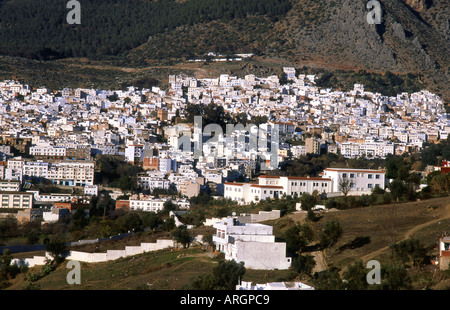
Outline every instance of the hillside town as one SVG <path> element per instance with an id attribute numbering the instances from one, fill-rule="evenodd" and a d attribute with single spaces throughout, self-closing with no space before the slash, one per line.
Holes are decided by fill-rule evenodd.
<path id="1" fill-rule="evenodd" d="M 206 191 L 215 199 L 226 199 L 244 205 L 284 197 L 299 197 L 306 193 L 324 195 L 328 197 L 370 194 L 375 188 L 386 189 L 390 181 L 384 169 L 325 168 L 318 176 L 303 175 L 293 176 L 272 175 L 284 162 L 307 154 L 318 155 L 326 153 L 338 154 L 348 158 L 378 158 L 420 151 L 425 144 L 447 139 L 450 127 L 443 101 L 431 92 L 405 93 L 392 97 L 366 91 L 363 84 L 355 84 L 351 91 L 323 89 L 316 85 L 316 76 L 297 73 L 295 68 L 286 67 L 281 77 L 274 75 L 266 77 L 247 75 L 243 78 L 223 74 L 216 78 L 200 79 L 182 75 L 169 75 L 169 88 L 138 89 L 132 85 L 125 90 L 71 89 L 67 88 L 55 91 L 42 87 L 34 88 L 16 81 L 0 82 L 0 194 L 1 208 L 20 209 L 16 216 L 21 222 L 40 219 L 48 223 L 79 209 L 89 210 L 90 200 L 106 191 L 115 201 L 116 208 L 131 211 L 161 212 L 169 200 L 183 212 L 189 212 L 191 199 Z M 213 240 L 218 250 L 224 253 L 226 258 L 243 260 L 248 268 L 263 269 L 289 269 L 292 259 L 286 256 L 286 244 L 275 241 L 271 226 L 248 222 L 239 222 L 236 217 L 227 217 L 209 223 L 218 231 Z M 98 159 L 103 156 L 115 158 L 140 169 L 127 190 L 124 186 L 112 186 L 105 180 L 97 177 L 101 170 Z M 202 115 L 197 115 L 193 123 L 188 107 L 197 105 L 220 107 L 231 116 L 239 115 L 245 124 L 233 124 L 225 130 L 215 124 L 201 124 Z M 43 184 L 70 190 L 71 192 L 41 192 L 38 187 Z M 341 183 L 343 179 L 352 180 L 344 194 Z M 255 258 L 267 255 L 264 262 Z M 254 119 L 261 120 L 256 124 L 251 124 Z"/>

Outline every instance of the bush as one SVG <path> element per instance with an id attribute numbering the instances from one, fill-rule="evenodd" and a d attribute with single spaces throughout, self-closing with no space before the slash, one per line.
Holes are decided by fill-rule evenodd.
<path id="1" fill-rule="evenodd" d="M 310 255 L 304 255 L 306 256 L 299 255 L 292 260 L 291 269 L 296 272 L 302 275 L 311 276 L 311 273 L 316 264 L 314 257 Z"/>
<path id="2" fill-rule="evenodd" d="M 239 282 L 239 279 L 242 279 L 246 271 L 243 263 L 238 263 L 233 260 L 231 261 L 219 261 L 218 265 L 214 268 L 212 274 L 202 275 L 193 280 L 191 284 L 192 289 L 201 290 L 235 290 L 236 286 Z"/>

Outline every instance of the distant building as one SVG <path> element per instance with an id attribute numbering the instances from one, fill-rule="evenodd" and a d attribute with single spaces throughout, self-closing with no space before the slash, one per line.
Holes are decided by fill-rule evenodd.
<path id="1" fill-rule="evenodd" d="M 306 153 L 309 154 L 320 154 L 320 143 L 318 140 L 311 138 L 307 138 L 305 141 Z"/>
<path id="2" fill-rule="evenodd" d="M 31 193 L 26 192 L 10 191 L 2 191 L 4 192 L 0 192 L 0 208 L 8 208 L 27 209 L 31 209 L 33 206 L 33 194 Z"/>
<path id="3" fill-rule="evenodd" d="M 98 196 L 98 185 L 86 185 L 84 188 L 84 194 L 90 196 Z"/>
<path id="4" fill-rule="evenodd" d="M 23 210 L 19 210 L 16 216 L 17 220 L 19 223 L 23 223 L 42 219 L 43 213 L 41 209 L 25 209 Z"/>
<path id="5" fill-rule="evenodd" d="M 14 180 L 0 180 L 0 191 L 12 191 L 16 192 L 20 191 L 21 187 L 21 185 L 20 181 Z"/>

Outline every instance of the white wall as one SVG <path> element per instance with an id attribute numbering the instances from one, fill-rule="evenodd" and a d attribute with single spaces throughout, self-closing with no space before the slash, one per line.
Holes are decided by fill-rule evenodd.
<path id="1" fill-rule="evenodd" d="M 176 243 L 172 240 L 157 240 L 157 243 L 143 243 L 139 246 L 129 246 L 125 247 L 125 250 L 109 250 L 105 253 L 94 253 L 75 251 L 70 251 L 68 255 L 65 258 L 68 260 L 73 260 L 83 262 L 91 263 L 104 262 L 118 259 L 124 257 L 137 255 L 146 252 L 155 251 L 175 247 Z M 47 251 L 46 253 L 46 257 L 42 256 L 34 256 L 33 258 L 19 259 L 13 259 L 11 264 L 26 265 L 30 267 L 38 265 L 44 265 L 46 258 L 52 258 Z"/>
<path id="2" fill-rule="evenodd" d="M 249 269 L 257 269 L 270 270 L 277 269 L 284 270 L 289 268 L 291 264 L 291 259 L 285 256 L 286 250 L 286 243 L 262 242 L 250 242 L 236 241 L 234 246 L 233 257 L 237 262 L 243 261 L 245 265 L 244 266 Z"/>

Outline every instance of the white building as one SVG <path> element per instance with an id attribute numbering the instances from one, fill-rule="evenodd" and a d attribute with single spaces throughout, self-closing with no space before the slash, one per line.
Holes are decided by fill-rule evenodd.
<path id="1" fill-rule="evenodd" d="M 0 181 L 0 191 L 16 191 L 16 192 L 20 191 L 21 185 L 22 184 L 18 181 L 12 180 L 4 180 Z"/>
<path id="2" fill-rule="evenodd" d="M 64 161 L 51 163 L 42 161 L 26 161 L 13 159 L 15 160 L 8 160 L 8 168 L 12 168 L 14 170 L 20 169 L 24 178 L 30 178 L 35 177 L 49 180 L 56 184 L 71 186 L 80 186 L 93 185 L 94 179 L 94 161 Z"/>
<path id="3" fill-rule="evenodd" d="M 46 144 L 42 144 L 44 145 L 37 145 L 30 147 L 30 155 L 35 156 L 55 157 L 59 157 L 61 158 L 66 156 L 66 147 L 61 147 L 53 146 Z"/>
<path id="4" fill-rule="evenodd" d="M 138 176 L 138 186 L 139 186 L 144 190 L 149 190 L 151 191 L 156 188 L 165 189 L 169 189 L 170 183 L 170 181 L 161 177 L 154 176 L 148 175 L 144 175 L 142 176 Z"/>
<path id="5" fill-rule="evenodd" d="M 395 153 L 395 146 L 393 143 L 383 142 L 373 142 L 359 143 L 345 142 L 340 144 L 340 151 L 343 156 L 352 158 L 364 156 L 371 158 L 385 158 L 387 155 Z"/>
<path id="6" fill-rule="evenodd" d="M 350 190 L 349 195 L 360 195 L 369 193 L 378 185 L 381 189 L 385 189 L 386 182 L 385 171 L 378 170 L 364 169 L 331 168 L 326 168 L 323 172 L 322 176 L 329 179 L 333 180 L 333 185 L 332 192 L 337 193 L 342 191 L 339 188 L 339 183 L 341 179 L 349 179 L 351 182 L 351 186 Z"/>
<path id="7" fill-rule="evenodd" d="M 33 206 L 33 195 L 32 193 L 22 192 L 15 192 L 3 191 L 5 192 L 0 192 L 0 208 L 8 208 L 27 209 L 31 209 Z"/>
<path id="8" fill-rule="evenodd" d="M 85 195 L 94 196 L 98 196 L 98 185 L 86 185 L 84 188 L 84 193 Z"/>
<path id="9" fill-rule="evenodd" d="M 316 190 L 319 194 L 326 193 L 331 193 L 333 190 L 333 182 L 330 178 L 312 177 L 295 177 L 261 176 L 258 178 L 259 184 L 247 183 L 236 183 L 226 182 L 224 188 L 224 197 L 238 202 L 242 204 L 261 201 L 267 199 L 281 198 L 283 195 L 292 196 L 300 196 L 304 193 L 312 194 Z"/>
<path id="10" fill-rule="evenodd" d="M 238 290 L 314 290 L 314 288 L 308 285 L 301 282 L 272 282 L 264 284 L 257 284 L 253 285 L 252 282 L 249 282 L 241 281 L 241 284 L 237 285 L 236 288 Z"/>
<path id="11" fill-rule="evenodd" d="M 250 269 L 272 270 L 276 269 L 285 270 L 289 268 L 291 264 L 291 258 L 286 257 L 286 243 L 275 242 L 275 237 L 272 232 L 274 227 L 255 223 L 240 223 L 234 218 L 229 218 L 216 223 L 212 226 L 217 229 L 217 233 L 213 237 L 213 241 L 216 245 L 217 249 L 225 254 L 225 259 L 244 263 L 245 268 Z"/>
<path id="12" fill-rule="evenodd" d="M 133 211 L 139 210 L 151 212 L 158 212 L 163 210 L 164 208 L 164 203 L 168 200 L 160 198 L 148 197 L 147 198 L 139 199 L 140 198 L 130 199 L 129 202 L 130 210 Z"/>

